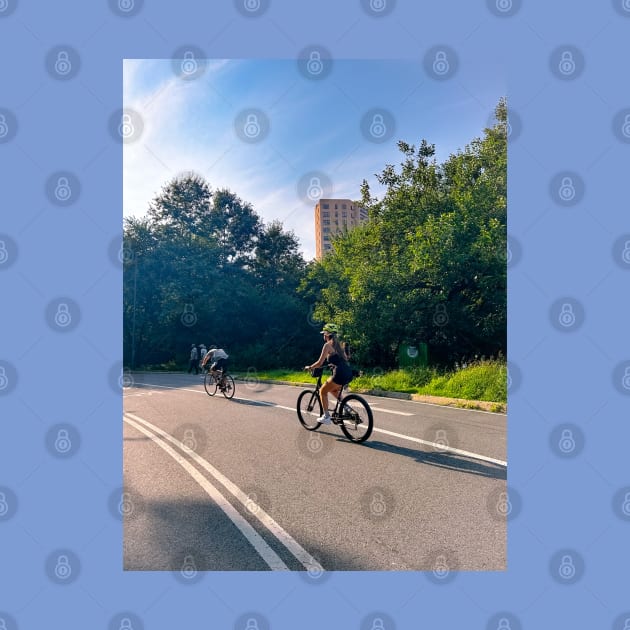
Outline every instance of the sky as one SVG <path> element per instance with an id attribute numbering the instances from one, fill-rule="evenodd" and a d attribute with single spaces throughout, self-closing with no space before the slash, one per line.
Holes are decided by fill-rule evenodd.
<path id="1" fill-rule="evenodd" d="M 478 73 L 479 78 L 469 84 L 456 76 L 447 81 L 436 81 L 426 76 L 420 63 L 412 61 L 334 60 L 330 74 L 318 80 L 306 77 L 294 60 L 205 60 L 197 65 L 197 72 L 187 75 L 181 71 L 181 60 L 124 60 L 124 108 L 134 111 L 142 122 L 142 132 L 124 146 L 123 215 L 144 216 L 150 203 L 173 177 L 192 171 L 204 177 L 213 189 L 228 188 L 251 205 L 265 223 L 279 219 L 287 230 L 294 230 L 306 261 L 315 257 L 314 210 L 317 196 L 359 199 L 362 179 L 369 181 L 373 197 L 383 195 L 375 176 L 388 164 L 399 165 L 402 155 L 396 146 L 399 139 L 417 145 L 423 138 L 436 146 L 436 158 L 441 162 L 479 136 L 492 120 L 492 113 L 500 97 L 506 94 L 504 76 L 490 70 Z"/>

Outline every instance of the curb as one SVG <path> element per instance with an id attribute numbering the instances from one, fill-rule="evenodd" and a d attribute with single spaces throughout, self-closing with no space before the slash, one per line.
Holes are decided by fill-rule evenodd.
<path id="1" fill-rule="evenodd" d="M 495 413 L 507 413 L 507 403 L 470 400 L 419 394 L 414 394 L 375 389 L 371 390 L 351 389 L 352 392 L 380 397 L 421 402 L 445 406 L 467 409 L 475 409 Z M 287 385 L 298 387 L 306 387 L 313 386 L 313 382 L 303 383 L 255 378 L 256 379 L 249 379 L 241 377 L 233 377 L 239 381 L 254 380 L 259 383 Z"/>

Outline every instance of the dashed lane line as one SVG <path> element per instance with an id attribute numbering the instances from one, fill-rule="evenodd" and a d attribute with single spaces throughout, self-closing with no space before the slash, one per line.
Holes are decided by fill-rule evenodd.
<path id="1" fill-rule="evenodd" d="M 397 433 L 374 426 L 373 432 L 383 433 L 404 440 L 410 441 L 432 447 L 439 452 L 444 453 L 452 453 L 495 464 L 503 467 L 507 467 L 507 461 L 494 458 L 468 451 L 447 446 L 443 444 L 424 440 L 403 434 Z M 239 399 L 248 402 L 254 402 L 261 405 L 279 408 L 295 412 L 295 408 L 281 405 L 276 403 L 265 401 L 261 401 L 239 397 Z M 189 389 L 170 386 L 147 384 L 149 383 L 137 383 L 134 385 L 145 385 L 153 387 L 186 391 L 205 394 L 205 391 L 201 391 L 197 389 Z M 385 411 L 379 407 L 373 411 Z"/>

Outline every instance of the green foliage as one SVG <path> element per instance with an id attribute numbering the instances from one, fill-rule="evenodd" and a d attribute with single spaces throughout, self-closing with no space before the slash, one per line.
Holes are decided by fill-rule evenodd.
<path id="1" fill-rule="evenodd" d="M 146 217 L 126 219 L 124 227 L 125 250 L 129 255 L 124 267 L 124 362 L 130 366 L 170 364 L 186 365 L 191 343 L 215 344 L 226 348 L 234 366 L 274 367 L 280 364 L 302 364 L 305 356 L 316 354 L 318 341 L 308 321 L 309 305 L 295 295 L 295 287 L 300 283 L 306 265 L 299 251 L 297 239 L 292 232 L 285 232 L 278 221 L 265 226 L 251 206 L 229 190 L 222 189 L 212 192 L 208 183 L 197 175 L 186 175 L 170 181 L 152 202 Z M 181 316 L 190 312 L 189 320 Z"/>
<path id="2" fill-rule="evenodd" d="M 354 347 L 356 360 L 366 366 L 395 367 L 397 350 L 402 342 L 428 342 L 430 360 L 449 365 L 465 357 L 504 353 L 506 345 L 506 216 L 507 107 L 502 99 L 495 110 L 496 124 L 440 165 L 435 159 L 435 147 L 423 140 L 418 147 L 401 141 L 398 145 L 403 157 L 398 169 L 389 164 L 376 179 L 387 188 L 382 200 L 373 198 L 366 180 L 361 187 L 362 205 L 368 210 L 370 218 L 367 224 L 335 239 L 332 252 L 308 268 L 306 278 L 300 288 L 301 294 L 314 305 L 314 318 L 335 321 L 342 327 L 343 335 Z"/>

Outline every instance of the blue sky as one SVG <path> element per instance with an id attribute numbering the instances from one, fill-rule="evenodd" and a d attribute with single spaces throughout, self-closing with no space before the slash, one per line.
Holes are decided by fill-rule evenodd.
<path id="1" fill-rule="evenodd" d="M 194 80 L 184 80 L 174 72 L 172 60 L 126 60 L 124 64 L 124 106 L 140 113 L 145 127 L 139 141 L 124 145 L 124 216 L 143 215 L 164 184 L 180 173 L 193 171 L 205 177 L 213 188 L 229 188 L 254 207 L 265 223 L 277 218 L 297 235 L 306 260 L 315 257 L 314 202 L 299 194 L 298 184 L 308 173 L 323 173 L 333 186 L 326 196 L 359 199 L 361 181 L 366 178 L 377 196 L 382 192 L 374 177 L 389 163 L 398 164 L 401 157 L 395 143 L 400 139 L 417 145 L 422 138 L 436 145 L 437 157 L 440 162 L 482 133 L 499 98 L 506 93 L 504 77 L 493 68 L 480 73 L 472 85 L 456 77 L 439 83 L 426 76 L 420 62 L 396 61 L 335 60 L 331 74 L 317 82 L 300 74 L 295 60 L 209 60 L 203 74 Z M 361 130 L 360 122 L 365 113 L 376 108 L 389 111 L 395 124 L 395 134 L 382 144 L 368 141 Z M 258 109 L 269 122 L 268 134 L 259 142 L 246 142 L 237 135 L 235 124 L 243 110 Z"/>

